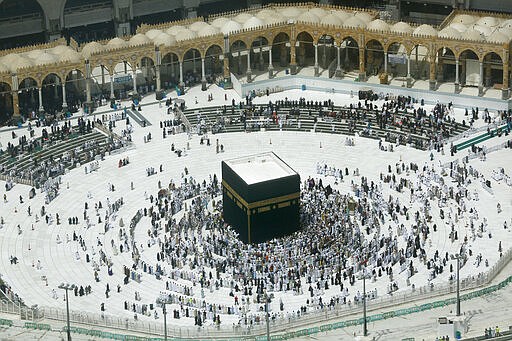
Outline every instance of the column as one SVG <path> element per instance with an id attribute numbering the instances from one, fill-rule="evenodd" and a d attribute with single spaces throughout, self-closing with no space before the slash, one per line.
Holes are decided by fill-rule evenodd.
<path id="1" fill-rule="evenodd" d="M 137 91 L 137 77 L 136 68 L 135 66 L 132 70 L 133 89 L 133 93 L 135 94 L 139 93 Z"/>
<path id="2" fill-rule="evenodd" d="M 435 75 L 436 77 L 435 68 L 435 58 L 431 56 L 430 60 L 429 75 L 429 90 L 434 91 L 436 88 L 436 80 Z"/>
<path id="3" fill-rule="evenodd" d="M 246 70 L 247 82 L 250 83 L 252 81 L 251 76 L 252 75 L 251 62 L 250 57 L 251 49 L 250 47 L 247 51 L 247 72 Z"/>
<path id="4" fill-rule="evenodd" d="M 155 67 L 156 75 L 156 91 L 159 92 L 161 91 L 161 80 L 160 65 L 156 65 Z"/>
<path id="5" fill-rule="evenodd" d="M 86 90 L 86 101 L 87 103 L 91 103 L 91 93 L 90 82 L 90 78 L 86 78 L 85 80 Z"/>
<path id="6" fill-rule="evenodd" d="M 365 62 L 365 49 L 364 47 L 360 47 L 359 50 L 359 77 L 358 75 L 359 81 L 366 81 Z"/>
<path id="7" fill-rule="evenodd" d="M 458 93 L 460 88 L 459 79 L 459 60 L 457 57 L 455 60 L 455 92 Z"/>
<path id="8" fill-rule="evenodd" d="M 229 59 L 229 57 L 227 53 L 224 55 L 223 64 L 223 71 L 225 82 L 229 79 L 230 79 Z"/>
<path id="9" fill-rule="evenodd" d="M 101 67 L 101 71 L 102 83 L 101 85 L 102 91 L 104 86 L 105 80 L 105 74 L 104 67 L 103 65 L 99 66 Z"/>
<path id="10" fill-rule="evenodd" d="M 202 91 L 205 91 L 207 88 L 206 84 L 205 69 L 205 59 L 203 58 L 201 58 L 201 76 L 202 74 L 201 83 L 201 87 Z"/>
<path id="11" fill-rule="evenodd" d="M 273 71 L 272 54 L 272 45 L 270 45 L 269 48 L 269 66 L 268 64 L 269 79 L 273 78 Z"/>
<path id="12" fill-rule="evenodd" d="M 407 61 L 407 77 L 406 75 L 407 86 L 409 89 L 412 85 L 412 81 L 411 76 L 410 70 L 411 72 L 410 65 L 410 55 L 408 54 L 406 55 Z"/>
<path id="13" fill-rule="evenodd" d="M 388 67 L 388 55 L 386 50 L 384 53 L 384 73 L 388 74 L 387 73 Z"/>
<path id="14" fill-rule="evenodd" d="M 319 72 L 318 55 L 318 44 L 315 44 L 314 47 L 314 54 L 315 58 L 314 69 L 314 74 L 317 78 L 319 76 Z"/>
<path id="15" fill-rule="evenodd" d="M 114 99 L 115 98 L 114 89 L 114 77 L 113 72 L 112 70 L 112 74 L 108 74 L 110 75 L 110 99 Z"/>
<path id="16" fill-rule="evenodd" d="M 502 94 L 502 98 L 503 100 L 507 100 L 509 97 L 509 85 L 508 87 L 509 81 L 509 70 L 508 57 L 503 64 L 503 75 Z"/>
<path id="17" fill-rule="evenodd" d="M 337 50 L 337 61 L 335 73 L 335 77 L 341 78 L 342 77 L 341 60 L 341 43 L 340 43 L 336 46 Z"/>
<path id="18" fill-rule="evenodd" d="M 19 106 L 19 102 L 18 91 L 16 90 L 14 90 L 12 94 L 13 104 L 13 119 L 15 120 L 19 119 L 20 115 Z"/>
<path id="19" fill-rule="evenodd" d="M 174 55 L 173 53 L 169 54 L 171 55 L 171 60 L 170 64 L 171 72 L 171 79 L 174 80 L 175 78 L 175 65 L 173 59 L 174 59 Z"/>
<path id="20" fill-rule="evenodd" d="M 38 88 L 39 102 L 39 112 L 43 112 L 44 110 L 42 98 L 42 85 Z"/>
<path id="21" fill-rule="evenodd" d="M 67 109 L 66 91 L 66 84 L 64 81 L 61 86 L 62 86 L 62 97 L 63 101 L 62 106 L 63 111 L 66 111 Z"/>
<path id="22" fill-rule="evenodd" d="M 478 96 L 483 96 L 483 63 L 481 60 L 479 63 L 479 76 L 480 76 L 478 88 Z"/>
<path id="23" fill-rule="evenodd" d="M 297 73 L 296 54 L 296 42 L 294 41 L 290 41 L 290 70 L 292 75 L 296 74 Z"/>
<path id="24" fill-rule="evenodd" d="M 179 70 L 180 74 L 179 76 L 180 84 L 179 82 L 180 87 L 184 87 L 185 85 L 183 79 L 183 63 L 180 59 L 179 64 Z"/>

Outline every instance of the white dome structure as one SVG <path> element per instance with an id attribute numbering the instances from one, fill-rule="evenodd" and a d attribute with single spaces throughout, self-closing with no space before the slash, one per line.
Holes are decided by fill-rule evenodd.
<path id="1" fill-rule="evenodd" d="M 280 14 L 287 18 L 291 19 L 293 18 L 294 19 L 301 15 L 303 11 L 295 7 L 286 7 L 284 8 L 279 8 L 278 10 Z"/>
<path id="2" fill-rule="evenodd" d="M 59 59 L 57 56 L 47 52 L 48 51 L 43 51 L 37 58 L 33 59 L 33 64 L 36 65 L 40 65 L 51 64 L 59 61 Z"/>
<path id="3" fill-rule="evenodd" d="M 461 35 L 461 34 L 459 31 L 452 27 L 445 27 L 445 28 L 440 31 L 439 30 L 438 36 L 442 38 L 455 39 L 460 39 Z"/>
<path id="4" fill-rule="evenodd" d="M 183 30 L 187 28 L 181 25 L 174 25 L 176 26 L 172 26 L 165 30 L 167 31 L 164 31 L 168 34 L 175 36 L 178 32 Z"/>
<path id="5" fill-rule="evenodd" d="M 148 31 L 144 34 L 151 40 L 155 40 L 153 39 L 161 33 L 162 33 L 162 30 L 154 29 L 152 29 Z"/>
<path id="6" fill-rule="evenodd" d="M 454 23 L 453 23 L 448 27 L 451 27 L 460 32 L 460 33 L 465 32 L 468 28 L 465 24 L 458 22 Z"/>
<path id="7" fill-rule="evenodd" d="M 428 36 L 437 36 L 438 33 L 436 29 L 435 30 L 432 26 L 425 24 L 419 26 L 413 31 L 413 35 L 419 36 L 417 35 Z"/>
<path id="8" fill-rule="evenodd" d="M 267 17 L 265 20 L 266 25 L 271 25 L 275 24 L 286 23 L 288 19 L 289 18 L 287 18 L 276 13 L 272 16 Z"/>
<path id="9" fill-rule="evenodd" d="M 219 33 L 219 30 L 216 28 L 210 25 L 208 25 L 204 27 L 198 32 L 197 33 L 198 37 L 202 37 L 214 35 Z"/>
<path id="10" fill-rule="evenodd" d="M 512 26 L 511 28 L 505 27 L 501 28 L 497 31 L 505 35 L 511 39 L 512 39 Z"/>
<path id="11" fill-rule="evenodd" d="M 4 64 L 2 63 L 0 63 L 0 73 L 9 72 L 10 72 L 9 68 Z"/>
<path id="12" fill-rule="evenodd" d="M 314 14 L 310 11 L 303 13 L 296 18 L 297 21 L 300 21 L 308 23 L 312 23 L 316 24 L 320 23 L 320 18 Z"/>
<path id="13" fill-rule="evenodd" d="M 233 20 L 241 24 L 243 24 L 251 18 L 252 16 L 251 14 L 247 13 L 244 12 L 239 14 L 232 19 Z"/>
<path id="14" fill-rule="evenodd" d="M 263 8 L 265 9 L 260 10 L 255 16 L 259 18 L 264 20 L 268 17 L 274 16 L 276 12 L 274 10 L 267 8 Z"/>
<path id="15" fill-rule="evenodd" d="M 322 18 L 320 22 L 321 24 L 325 25 L 340 26 L 343 24 L 343 20 L 339 17 L 336 15 L 332 13 L 330 13 Z"/>
<path id="16" fill-rule="evenodd" d="M 150 38 L 149 38 L 144 34 L 139 33 L 130 38 L 129 43 L 132 46 L 134 46 L 146 44 L 151 42 Z"/>
<path id="17" fill-rule="evenodd" d="M 315 8 L 311 8 L 308 12 L 312 13 L 313 14 L 319 18 L 320 20 L 324 17 L 329 14 L 329 12 L 323 9 L 318 7 L 313 7 Z"/>
<path id="18" fill-rule="evenodd" d="M 192 39 L 197 37 L 197 33 L 189 29 L 186 29 L 186 28 L 177 32 L 174 37 L 178 41 L 180 41 Z"/>
<path id="19" fill-rule="evenodd" d="M 227 22 L 226 22 L 222 28 L 221 27 L 221 32 L 225 34 L 229 34 L 232 32 L 234 32 L 242 29 L 242 27 L 238 22 L 231 20 Z"/>
<path id="20" fill-rule="evenodd" d="M 453 18 L 452 23 L 460 23 L 467 26 L 473 24 L 474 24 L 477 19 L 475 16 L 467 14 L 458 14 Z"/>
<path id="21" fill-rule="evenodd" d="M 67 61 L 75 63 L 80 62 L 82 59 L 80 54 L 71 48 L 63 52 L 58 56 L 60 61 Z"/>
<path id="22" fill-rule="evenodd" d="M 7 66 L 11 72 L 15 72 L 21 68 L 32 67 L 34 64 L 30 59 L 19 54 L 10 54 L 8 55 L 3 57 L 0 61 L 1 62 Z"/>
<path id="23" fill-rule="evenodd" d="M 124 47 L 128 46 L 128 42 L 118 37 L 116 37 L 112 39 L 107 43 L 107 47 L 112 48 L 117 48 Z"/>
<path id="24" fill-rule="evenodd" d="M 364 22 L 366 25 L 374 19 L 369 13 L 365 12 L 356 12 L 354 16 L 358 18 Z"/>
<path id="25" fill-rule="evenodd" d="M 168 47 L 176 44 L 176 41 L 175 37 L 164 32 L 161 32 L 160 34 L 156 36 L 153 40 L 153 42 L 155 46 L 159 46 L 163 45 Z"/>
<path id="26" fill-rule="evenodd" d="M 393 32 L 410 34 L 413 32 L 413 28 L 407 23 L 400 21 L 402 22 L 398 22 L 391 26 L 390 29 Z"/>
<path id="27" fill-rule="evenodd" d="M 70 50 L 71 50 L 75 51 L 70 46 L 62 45 L 58 45 L 54 47 L 50 49 L 49 48 L 50 53 L 51 53 L 58 56 L 63 53 L 65 53 Z"/>
<path id="28" fill-rule="evenodd" d="M 229 18 L 223 17 L 219 17 L 210 22 L 210 25 L 220 30 L 224 25 L 224 24 L 230 20 Z"/>
<path id="29" fill-rule="evenodd" d="M 83 56 L 87 59 L 93 54 L 98 53 L 104 50 L 104 46 L 97 42 L 93 41 L 93 42 L 88 43 L 82 48 L 81 52 L 82 56 Z"/>
<path id="30" fill-rule="evenodd" d="M 484 36 L 478 31 L 474 29 L 468 29 L 468 30 L 461 34 L 461 38 L 464 39 L 469 40 L 480 41 L 484 40 Z"/>
<path id="31" fill-rule="evenodd" d="M 503 33 L 499 31 L 495 31 L 495 32 L 489 35 L 486 39 L 489 42 L 504 44 L 510 42 L 511 38 Z"/>
<path id="32" fill-rule="evenodd" d="M 366 23 L 357 17 L 353 16 L 344 21 L 343 26 L 346 27 L 365 27 L 366 25 Z"/>
<path id="33" fill-rule="evenodd" d="M 485 37 L 489 36 L 493 31 L 492 29 L 486 26 L 479 25 L 475 25 L 471 28 L 479 32 Z"/>
<path id="34" fill-rule="evenodd" d="M 376 19 L 367 24 L 367 29 L 369 29 L 381 31 L 386 31 L 386 32 L 390 31 L 390 29 L 389 24 L 388 24 L 384 21 L 380 19 Z"/>
<path id="35" fill-rule="evenodd" d="M 344 11 L 340 10 L 335 10 L 331 12 L 331 13 L 335 15 L 343 21 L 347 20 L 348 18 L 352 17 L 352 15 Z"/>
<path id="36" fill-rule="evenodd" d="M 206 27 L 210 26 L 209 24 L 203 21 L 196 21 L 188 26 L 189 29 L 193 31 L 198 32 L 205 28 Z"/>
<path id="37" fill-rule="evenodd" d="M 503 21 L 500 25 L 500 28 L 512 28 L 512 19 L 511 19 Z"/>
<path id="38" fill-rule="evenodd" d="M 30 50 L 22 54 L 26 57 L 34 60 L 40 57 L 44 52 L 43 50 L 38 49 L 34 50 Z"/>
<path id="39" fill-rule="evenodd" d="M 247 20 L 243 25 L 243 29 L 251 29 L 259 27 L 265 26 L 265 22 L 261 19 L 257 17 L 253 16 Z"/>
<path id="40" fill-rule="evenodd" d="M 488 16 L 484 17 L 482 17 L 475 22 L 477 23 L 475 24 L 489 27 L 493 27 L 498 26 L 499 23 L 497 18 Z"/>

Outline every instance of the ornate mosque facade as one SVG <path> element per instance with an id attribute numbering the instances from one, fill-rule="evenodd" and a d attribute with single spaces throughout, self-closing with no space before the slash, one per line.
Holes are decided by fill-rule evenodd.
<path id="1" fill-rule="evenodd" d="M 106 41 L 95 41 L 79 46 L 73 39 L 67 43 L 62 39 L 47 44 L 0 51 L 0 111 L 15 118 L 45 109 L 46 98 L 53 97 L 65 111 L 71 98 L 79 98 L 82 104 L 91 107 L 95 96 L 101 94 L 106 98 L 114 98 L 118 91 L 130 90 L 134 94 L 143 87 L 158 92 L 171 87 L 183 88 L 190 74 L 206 89 L 207 82 L 217 82 L 229 87 L 231 73 L 246 82 L 252 82 L 258 74 L 270 78 L 286 73 L 296 74 L 308 67 L 314 76 L 365 82 L 371 77 L 378 77 L 380 84 L 388 84 L 393 79 L 401 79 L 405 87 L 412 87 L 418 82 L 425 84 L 425 90 L 436 91 L 444 84 L 450 84 L 449 90 L 456 94 L 466 87 L 473 87 L 479 91 L 474 96 L 484 96 L 488 89 L 498 92 L 502 100 L 510 99 L 510 43 L 512 39 L 512 16 L 494 13 L 454 10 L 439 27 L 387 21 L 379 17 L 379 12 L 352 8 L 305 3 L 301 4 L 275 4 L 259 8 L 162 24 L 139 26 L 136 34 L 126 39 L 116 38 Z"/>

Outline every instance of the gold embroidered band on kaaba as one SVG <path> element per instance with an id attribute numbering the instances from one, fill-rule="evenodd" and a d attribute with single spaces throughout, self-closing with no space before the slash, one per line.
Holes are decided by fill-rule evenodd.
<path id="1" fill-rule="evenodd" d="M 259 213 L 271 210 L 271 205 L 276 205 L 280 208 L 290 206 L 291 201 L 297 200 L 297 205 L 300 197 L 300 192 L 297 192 L 273 198 L 258 201 L 249 203 L 244 199 L 224 180 L 222 180 L 222 184 L 225 191 L 226 190 L 227 194 L 231 199 L 235 199 L 239 207 L 242 206 L 247 209 L 247 214 L 250 215 L 251 209 L 257 209 L 258 213 Z"/>

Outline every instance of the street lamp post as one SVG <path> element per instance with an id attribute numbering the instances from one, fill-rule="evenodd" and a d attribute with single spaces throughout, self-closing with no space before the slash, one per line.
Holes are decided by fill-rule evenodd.
<path id="1" fill-rule="evenodd" d="M 266 327 L 267 341 L 270 341 L 270 334 L 269 315 L 269 298 L 266 292 L 264 297 L 265 299 L 265 305 L 266 323 Z"/>
<path id="2" fill-rule="evenodd" d="M 366 301 L 366 292 L 365 287 L 366 271 L 364 271 L 363 276 L 363 323 L 363 335 L 366 336 L 367 336 L 367 320 Z M 366 270 L 366 267 L 363 269 Z"/>
<path id="3" fill-rule="evenodd" d="M 156 303 L 159 304 L 161 304 L 163 308 L 164 322 L 164 340 L 167 341 L 167 329 L 166 314 L 167 316 L 166 308 L 166 304 L 171 303 L 167 300 L 157 299 Z"/>
<path id="4" fill-rule="evenodd" d="M 457 262 L 456 273 L 456 316 L 460 316 L 461 315 L 460 306 L 460 282 L 459 278 L 460 262 L 460 257 L 462 257 L 458 254 L 450 256 L 452 259 L 456 259 Z"/>
<path id="5" fill-rule="evenodd" d="M 66 283 L 67 284 L 62 283 L 57 287 L 60 289 L 66 290 L 65 291 L 66 305 L 67 321 L 67 340 L 69 341 L 73 340 L 71 339 L 70 326 L 70 322 L 69 307 L 68 290 L 73 290 L 75 289 L 75 285 Z"/>

